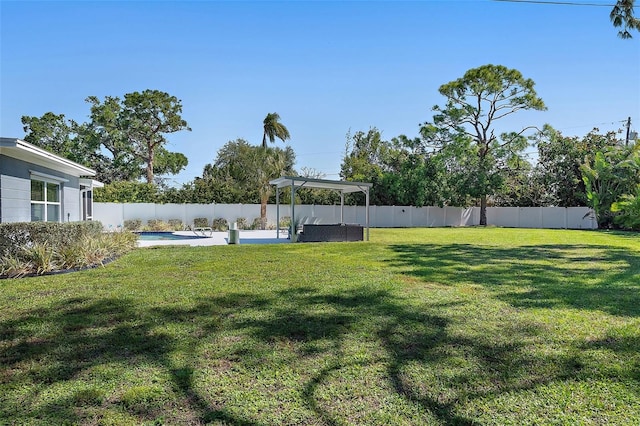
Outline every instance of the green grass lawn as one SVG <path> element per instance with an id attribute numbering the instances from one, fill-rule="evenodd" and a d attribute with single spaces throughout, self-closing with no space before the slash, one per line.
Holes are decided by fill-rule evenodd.
<path id="1" fill-rule="evenodd" d="M 457 424 L 640 424 L 640 234 L 585 231 L 449 228 L 372 230 L 370 242 L 139 249 L 102 268 L 70 274 L 0 281 L 0 424 L 226 424 L 230 425 Z"/>

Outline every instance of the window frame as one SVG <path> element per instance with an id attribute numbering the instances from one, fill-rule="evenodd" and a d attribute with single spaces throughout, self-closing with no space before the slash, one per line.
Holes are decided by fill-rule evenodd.
<path id="1" fill-rule="evenodd" d="M 42 173 L 31 171 L 30 176 L 30 187 L 32 186 L 34 181 L 43 183 L 43 200 L 34 200 L 33 198 L 32 189 L 30 189 L 30 202 L 31 222 L 38 222 L 41 220 L 34 220 L 33 209 L 34 204 L 43 206 L 42 222 L 61 222 L 63 215 L 63 204 L 62 199 L 63 187 L 63 183 L 68 181 L 68 180 L 49 175 Z M 48 185 L 56 185 L 57 187 L 56 192 L 58 201 L 48 201 Z M 55 206 L 57 210 L 58 216 L 57 220 L 49 220 L 49 206 Z"/>

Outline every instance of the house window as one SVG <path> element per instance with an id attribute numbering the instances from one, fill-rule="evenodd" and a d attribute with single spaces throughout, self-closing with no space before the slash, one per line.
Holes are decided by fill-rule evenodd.
<path id="1" fill-rule="evenodd" d="M 44 181 L 46 180 L 31 179 L 31 221 L 38 221 L 59 222 L 61 214 L 60 191 L 60 184 L 56 182 Z"/>

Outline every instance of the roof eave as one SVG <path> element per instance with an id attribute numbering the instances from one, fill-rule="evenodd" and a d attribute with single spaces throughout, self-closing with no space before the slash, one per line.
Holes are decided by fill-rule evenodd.
<path id="1" fill-rule="evenodd" d="M 0 138 L 0 152 L 4 153 L 8 156 L 26 161 L 46 167 L 58 170 L 76 176 L 95 176 L 96 172 L 92 169 L 86 167 L 60 156 L 54 154 L 20 139 L 12 138 Z"/>

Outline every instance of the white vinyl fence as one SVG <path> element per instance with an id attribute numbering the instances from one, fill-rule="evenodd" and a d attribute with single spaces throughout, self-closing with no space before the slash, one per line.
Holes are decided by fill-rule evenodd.
<path id="1" fill-rule="evenodd" d="M 125 220 L 140 219 L 144 225 L 151 218 L 166 221 L 177 219 L 186 225 L 192 225 L 195 218 L 207 218 L 210 224 L 215 218 L 223 218 L 230 222 L 235 222 L 240 218 L 245 218 L 249 224 L 256 218 L 260 218 L 260 204 L 163 204 L 141 203 L 94 203 L 94 219 L 101 221 L 106 229 L 116 229 L 124 224 Z M 489 225 L 504 227 L 529 228 L 585 229 L 597 229 L 597 223 L 593 211 L 586 207 L 488 207 L 487 212 L 487 221 Z M 479 224 L 480 208 L 388 206 L 370 206 L 370 227 L 418 227 L 471 226 Z M 297 219 L 305 216 L 319 218 L 320 223 L 356 223 L 364 225 L 366 221 L 366 206 L 345 206 L 343 220 L 341 221 L 340 206 L 295 205 Z M 267 205 L 267 222 L 271 227 L 275 227 L 276 219 L 276 205 Z M 280 205 L 280 217 L 290 216 L 290 205 Z"/>

